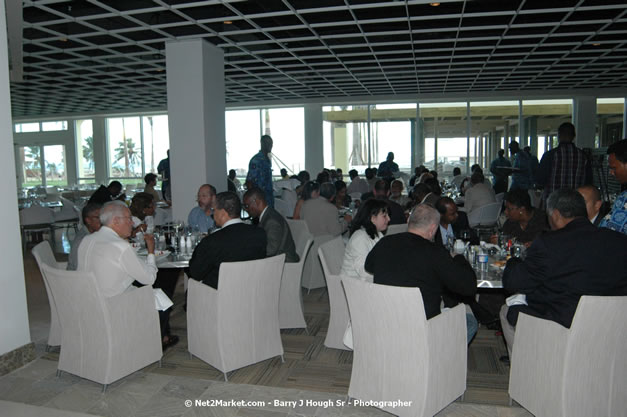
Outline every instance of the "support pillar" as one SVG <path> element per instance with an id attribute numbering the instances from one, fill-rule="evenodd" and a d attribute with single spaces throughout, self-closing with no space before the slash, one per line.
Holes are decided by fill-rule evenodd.
<path id="1" fill-rule="evenodd" d="M 167 91 L 170 147 L 170 164 L 173 210 L 173 218 L 186 219 L 190 210 L 195 204 L 195 196 L 200 185 L 207 183 L 214 185 L 218 192 L 227 190 L 226 178 L 227 172 L 226 158 L 225 121 L 224 55 L 222 50 L 201 39 L 166 42 Z M 251 158 L 260 148 L 247 150 Z"/>
<path id="2" fill-rule="evenodd" d="M 317 104 L 308 104 L 304 106 L 305 147 L 305 169 L 309 172 L 312 179 L 323 169 L 324 165 L 323 140 L 323 117 L 322 106 Z"/>
<path id="3" fill-rule="evenodd" d="M 594 148 L 596 119 L 596 97 L 578 97 L 573 100 L 573 123 L 575 127 L 576 135 L 575 142 L 578 147 L 583 148 Z"/>

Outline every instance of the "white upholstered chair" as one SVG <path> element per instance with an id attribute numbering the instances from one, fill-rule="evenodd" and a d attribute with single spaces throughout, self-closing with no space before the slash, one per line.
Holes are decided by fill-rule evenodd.
<path id="1" fill-rule="evenodd" d="M 283 357 L 283 349 L 279 326 L 279 297 L 281 278 L 285 254 L 258 260 L 227 263 L 220 264 L 218 290 L 191 278 L 188 283 L 187 318 L 188 348 L 189 352 L 223 373 L 226 381 L 228 372 L 277 356 Z"/>
<path id="2" fill-rule="evenodd" d="M 330 348 L 346 350 L 351 350 L 344 344 L 343 339 L 349 320 L 348 308 L 345 295 L 341 283 L 341 278 L 340 273 L 344 256 L 345 246 L 341 237 L 337 237 L 319 246 L 318 253 L 326 279 L 328 291 L 330 308 L 329 323 L 325 340 L 324 345 Z"/>
<path id="3" fill-rule="evenodd" d="M 392 235 L 394 234 L 403 233 L 408 231 L 408 226 L 405 222 L 405 224 L 400 224 L 388 225 L 387 231 L 385 233 L 386 236 Z"/>
<path id="4" fill-rule="evenodd" d="M 283 217 L 291 217 L 293 214 L 293 208 L 290 212 L 289 204 L 284 200 L 279 198 L 275 198 L 274 202 L 276 211 L 280 213 Z"/>
<path id="5" fill-rule="evenodd" d="M 107 385 L 161 359 L 162 351 L 159 319 L 152 288 L 148 286 L 131 290 L 114 297 L 106 298 L 101 295 L 93 274 L 85 271 L 65 271 L 43 264 L 41 268 L 48 281 L 58 311 L 61 329 L 61 348 L 59 358 L 58 369 L 101 384 L 104 392 Z"/>
<path id="6" fill-rule="evenodd" d="M 318 255 L 318 249 L 321 244 L 334 238 L 330 235 L 324 235 L 313 238 L 313 243 L 311 248 L 306 256 L 302 274 L 301 285 L 309 291 L 312 289 L 325 287 L 326 284 Z M 303 236 L 313 236 L 310 232 L 305 220 L 300 220 L 286 219 L 290 228 L 295 243 L 304 239 Z"/>
<path id="7" fill-rule="evenodd" d="M 303 220 L 288 219 L 286 220 L 290 229 L 293 238 L 295 243 L 301 241 L 305 241 L 310 236 L 314 236 L 310 232 L 308 228 L 307 223 Z"/>
<path id="8" fill-rule="evenodd" d="M 501 211 L 502 203 L 490 203 L 480 207 L 468 214 L 468 222 L 471 227 L 488 226 L 495 226 Z"/>
<path id="9" fill-rule="evenodd" d="M 34 233 L 48 233 L 54 245 L 54 237 L 52 229 L 52 225 L 55 221 L 52 209 L 34 203 L 30 207 L 20 210 L 19 215 L 21 229 L 22 235 L 23 249 L 25 252 L 28 241 L 28 237 Z"/>
<path id="10" fill-rule="evenodd" d="M 536 416 L 543 417 L 627 416 L 627 321 L 627 296 L 615 297 L 583 296 L 580 300 L 570 330 L 552 321 L 521 314 L 517 323 L 514 344 L 512 351 L 509 390 L 510 397 Z"/>
<path id="11" fill-rule="evenodd" d="M 308 328 L 304 316 L 301 283 L 302 274 L 305 260 L 313 242 L 313 235 L 303 233 L 298 235 L 298 239 L 294 238 L 296 251 L 299 256 L 299 262 L 295 263 L 285 263 L 283 269 L 280 291 L 279 302 L 279 324 L 281 329 L 290 328 Z"/>
<path id="12" fill-rule="evenodd" d="M 34 247 L 32 250 L 33 255 L 39 267 L 46 290 L 50 307 L 50 329 L 46 349 L 47 352 L 51 346 L 61 346 L 61 329 L 57 310 L 47 278 L 42 267 L 44 264 L 54 268 L 65 270 L 67 267 L 67 262 L 57 262 L 55 258 L 52 250 L 48 241 L 43 241 Z"/>
<path id="13" fill-rule="evenodd" d="M 466 388 L 467 352 L 465 308 L 459 305 L 428 320 L 426 318 L 421 294 L 419 288 L 413 288 L 379 285 L 346 277 L 342 279 L 347 298 L 351 316 L 354 349 L 352 372 L 348 396 L 362 400 L 386 401 L 392 398 L 404 401 L 411 401 L 411 407 L 381 408 L 398 416 L 432 416 L 463 394 Z"/>

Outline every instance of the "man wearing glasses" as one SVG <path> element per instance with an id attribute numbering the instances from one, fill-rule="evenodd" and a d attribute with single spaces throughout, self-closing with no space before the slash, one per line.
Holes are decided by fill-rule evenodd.
<path id="1" fill-rule="evenodd" d="M 204 184 L 198 189 L 197 199 L 198 205 L 191 210 L 188 216 L 188 224 L 190 227 L 197 228 L 201 233 L 206 234 L 215 228 L 215 222 L 212 216 L 216 198 L 216 191 L 215 187 L 209 184 Z"/>

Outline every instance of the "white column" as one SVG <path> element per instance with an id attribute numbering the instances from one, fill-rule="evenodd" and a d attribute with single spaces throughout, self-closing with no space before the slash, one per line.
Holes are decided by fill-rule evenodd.
<path id="1" fill-rule="evenodd" d="M 323 169 L 324 165 L 323 140 L 323 119 L 322 106 L 318 104 L 308 104 L 304 106 L 305 151 L 305 168 L 309 173 L 312 179 L 315 179 L 316 175 Z"/>
<path id="2" fill-rule="evenodd" d="M 10 99 L 5 1 L 0 3 L 0 175 L 3 179 L 0 183 L 0 194 L 4 196 L 0 204 L 0 227 L 2 234 L 0 241 L 0 253 L 2 253 L 2 272 L 0 276 L 0 333 L 0 355 L 4 354 L 30 343 L 30 337 L 25 286 L 25 281 L 19 224 L 16 190 L 17 186 L 13 145 L 13 134 Z"/>
<path id="3" fill-rule="evenodd" d="M 95 168 L 95 180 L 97 184 L 108 184 L 107 178 L 107 169 L 106 138 L 105 119 L 102 117 L 95 117 L 92 119 L 93 139 L 93 148 Z"/>
<path id="4" fill-rule="evenodd" d="M 578 147 L 583 148 L 595 148 L 596 106 L 596 97 L 578 97 L 573 100 L 573 123 L 575 127 L 576 135 L 575 142 Z"/>
<path id="5" fill-rule="evenodd" d="M 190 210 L 194 207 L 196 194 L 200 185 L 207 183 L 214 185 L 218 192 L 226 191 L 227 168 L 226 163 L 224 63 L 223 51 L 201 39 L 166 42 L 166 51 L 168 114 L 170 149 L 170 166 L 173 208 L 173 218 L 186 219 Z M 256 149 L 251 152 L 251 157 L 256 153 Z"/>

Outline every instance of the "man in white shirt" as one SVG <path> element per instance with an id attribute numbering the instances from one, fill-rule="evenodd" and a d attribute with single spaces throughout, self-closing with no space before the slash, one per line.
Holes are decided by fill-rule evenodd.
<path id="1" fill-rule="evenodd" d="M 152 285 L 155 281 L 158 270 L 155 259 L 154 251 L 155 247 L 154 236 L 150 234 L 143 234 L 148 254 L 145 261 L 139 258 L 127 240 L 131 235 L 133 227 L 131 212 L 124 203 L 117 201 L 104 204 L 100 213 L 100 220 L 102 224 L 100 230 L 85 237 L 79 247 L 78 258 L 78 270 L 88 271 L 94 274 L 101 293 L 105 297 L 113 297 L 133 289 L 133 281 L 146 285 Z M 169 312 L 160 312 L 160 319 L 163 339 L 162 343 L 165 348 L 174 344 L 167 332 Z"/>
<path id="2" fill-rule="evenodd" d="M 349 175 L 351 182 L 347 188 L 347 194 L 358 193 L 364 194 L 369 192 L 369 185 L 367 181 L 359 177 L 357 170 L 353 169 L 349 171 Z"/>
<path id="3" fill-rule="evenodd" d="M 488 204 L 497 202 L 494 190 L 492 186 L 487 184 L 484 182 L 485 178 L 481 170 L 477 169 L 471 176 L 471 182 L 472 186 L 465 193 L 465 200 L 464 207 L 467 214 L 468 214 L 477 209 Z"/>

